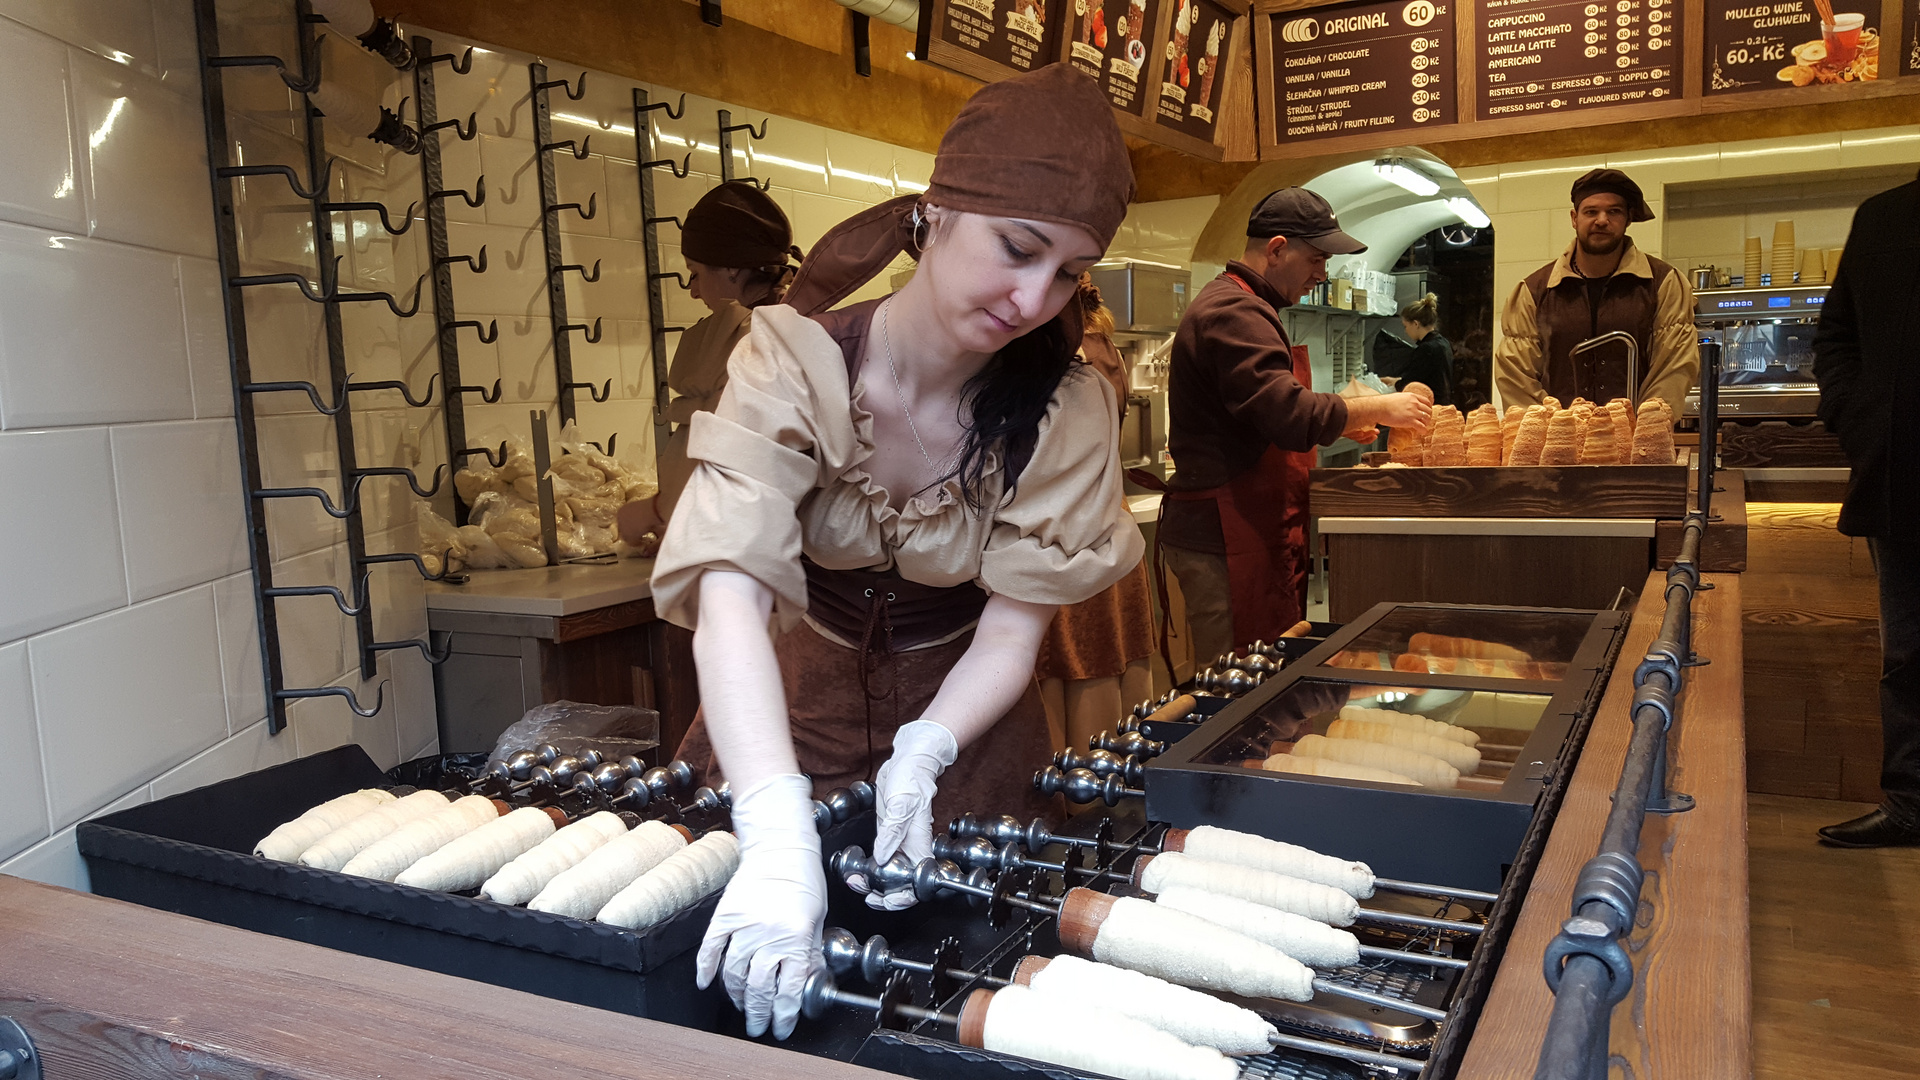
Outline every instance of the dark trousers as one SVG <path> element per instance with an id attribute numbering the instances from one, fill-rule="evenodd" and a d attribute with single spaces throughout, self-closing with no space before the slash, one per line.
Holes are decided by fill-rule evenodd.
<path id="1" fill-rule="evenodd" d="M 1889 815 L 1906 825 L 1920 825 L 1920 541 L 1869 539 L 1878 577 L 1883 661 L 1880 689 L 1883 732 L 1883 805 Z"/>

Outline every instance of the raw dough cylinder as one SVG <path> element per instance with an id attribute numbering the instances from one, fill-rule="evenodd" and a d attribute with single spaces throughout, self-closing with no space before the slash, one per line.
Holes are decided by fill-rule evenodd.
<path id="1" fill-rule="evenodd" d="M 1436 734 L 1412 731 L 1393 725 L 1354 719 L 1337 719 L 1329 726 L 1328 737 L 1335 740 L 1349 739 L 1386 744 L 1411 750 L 1443 760 L 1464 775 L 1472 775 L 1478 771 L 1482 754 L 1476 749 Z"/>
<path id="2" fill-rule="evenodd" d="M 1195 858 L 1259 869 L 1329 886 L 1361 900 L 1374 895 L 1374 874 L 1365 863 L 1341 859 L 1300 846 L 1247 833 L 1204 825 L 1190 830 L 1170 829 L 1166 835 L 1162 851 L 1183 853 Z"/>
<path id="3" fill-rule="evenodd" d="M 1337 926 L 1351 925 L 1357 918 L 1360 906 L 1352 896 L 1333 887 L 1263 870 L 1202 859 L 1179 853 L 1165 853 L 1137 860 L 1133 880 L 1145 891 L 1157 894 L 1170 887 L 1185 886 L 1244 899 Z"/>
<path id="4" fill-rule="evenodd" d="M 984 1017 L 968 1024 L 963 1013 L 962 1044 L 1125 1080 L 1236 1080 L 1241 1069 L 1236 1063 L 1213 1048 L 1192 1046 L 1164 1031 L 1111 1010 L 1065 1001 L 1018 984 L 995 990 L 976 1007 L 981 991 L 968 1000 L 968 1014 L 983 1006 Z"/>
<path id="5" fill-rule="evenodd" d="M 453 841 L 409 867 L 395 878 L 395 883 L 430 890 L 460 892 L 476 888 L 514 858 L 536 846 L 566 823 L 564 812 L 556 808 L 521 807 L 482 825 L 477 829 Z"/>
<path id="6" fill-rule="evenodd" d="M 299 863 L 318 869 L 338 871 L 363 850 L 412 820 L 446 808 L 450 802 L 441 792 L 428 789 L 380 804 L 329 833 L 299 855 Z"/>
<path id="7" fill-rule="evenodd" d="M 309 809 L 298 817 L 275 828 L 254 847 L 253 855 L 277 861 L 293 861 L 317 841 L 354 818 L 394 799 L 390 792 L 376 788 L 368 788 L 342 795 Z"/>
<path id="8" fill-rule="evenodd" d="M 1388 770 L 1323 758 L 1299 757 L 1286 752 L 1270 755 L 1262 764 L 1263 770 L 1298 775 L 1311 775 L 1407 786 L 1422 786 L 1416 779 Z"/>
<path id="9" fill-rule="evenodd" d="M 680 849 L 616 894 L 599 912 L 597 921 L 642 931 L 669 919 L 725 886 L 740 864 L 738 839 L 730 832 L 714 831 Z"/>
<path id="10" fill-rule="evenodd" d="M 591 853 L 578 864 L 560 873 L 527 905 L 529 909 L 584 920 L 592 920 L 613 896 L 688 843 L 687 830 L 650 819 Z"/>
<path id="11" fill-rule="evenodd" d="M 1154 898 L 1155 903 L 1183 911 L 1272 946 L 1312 968 L 1336 969 L 1360 961 L 1356 935 L 1310 918 L 1238 898 L 1184 886 L 1172 886 Z"/>
<path id="12" fill-rule="evenodd" d="M 480 897 L 509 905 L 521 905 L 534 898 L 558 874 L 577 864 L 593 851 L 627 832 L 627 826 L 617 814 L 607 811 L 599 811 L 559 830 L 531 850 L 511 861 L 481 886 Z"/>
<path id="13" fill-rule="evenodd" d="M 1132 897 L 1117 898 L 1083 889 L 1069 891 L 1059 922 L 1059 937 L 1064 948 L 1101 962 L 1138 971 L 1182 985 L 1249 996 L 1305 1001 L 1312 997 L 1312 970 L 1275 948 L 1186 913 Z"/>
<path id="14" fill-rule="evenodd" d="M 1161 1030 L 1192 1045 L 1210 1047 L 1227 1054 L 1248 1055 L 1270 1051 L 1273 1026 L 1255 1012 L 1192 989 L 1135 971 L 1064 954 L 1052 958 L 1029 956 L 1022 959 L 1013 971 L 1013 982 L 1069 1003 L 1094 1003 Z"/>
<path id="15" fill-rule="evenodd" d="M 1405 730 L 1439 736 L 1469 747 L 1477 746 L 1481 737 L 1471 730 L 1416 714 L 1348 705 L 1341 708 L 1339 715 L 1340 719 L 1350 719 L 1399 727 Z"/>
<path id="16" fill-rule="evenodd" d="M 1414 778 L 1424 786 L 1440 788 L 1452 788 L 1457 786 L 1459 771 L 1443 760 L 1398 746 L 1344 739 L 1330 739 L 1314 733 L 1297 740 L 1292 753 L 1299 756 L 1323 757 L 1384 769 Z"/>
<path id="17" fill-rule="evenodd" d="M 467 795 L 430 814 L 405 824 L 356 855 L 341 868 L 342 873 L 389 882 L 416 862 L 456 839 L 503 815 L 511 809 L 507 804 L 478 795 Z"/>

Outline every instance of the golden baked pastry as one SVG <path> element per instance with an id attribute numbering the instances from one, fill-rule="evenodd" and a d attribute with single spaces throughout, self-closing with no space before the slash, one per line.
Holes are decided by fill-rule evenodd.
<path id="1" fill-rule="evenodd" d="M 1435 406 L 1432 413 L 1433 421 L 1425 455 L 1425 464 L 1429 466 L 1457 466 L 1466 464 L 1465 420 L 1455 406 Z"/>
<path id="2" fill-rule="evenodd" d="M 1466 426 L 1467 465 L 1478 467 L 1501 465 L 1502 437 L 1498 412 L 1490 405 L 1484 405 L 1474 412 Z"/>
<path id="3" fill-rule="evenodd" d="M 1409 466 L 1422 466 L 1425 462 L 1425 447 L 1429 433 L 1410 428 L 1389 428 L 1388 449 L 1391 463 Z"/>
<path id="4" fill-rule="evenodd" d="M 1546 438 L 1552 411 L 1541 405 L 1527 407 L 1520 420 L 1511 453 L 1507 460 L 1508 465 L 1529 466 L 1539 465 Z"/>
<path id="5" fill-rule="evenodd" d="M 1513 448 L 1521 421 L 1527 410 L 1518 404 L 1509 406 L 1501 421 L 1502 441 L 1501 464 L 1506 465 L 1511 463 Z"/>
<path id="6" fill-rule="evenodd" d="M 1674 464 L 1676 455 L 1672 426 L 1671 411 L 1664 400 L 1654 398 L 1642 403 L 1636 420 L 1630 460 L 1632 464 Z"/>
<path id="7" fill-rule="evenodd" d="M 1579 463 L 1580 447 L 1580 416 L 1571 409 L 1563 409 L 1555 412 L 1548 425 L 1546 440 L 1541 453 L 1540 464 L 1552 466 L 1573 465 Z"/>
<path id="8" fill-rule="evenodd" d="M 1623 465 L 1631 461 L 1633 423 L 1633 410 L 1627 398 L 1615 398 L 1607 404 L 1606 409 L 1611 416 L 1616 448 L 1615 461 Z"/>
<path id="9" fill-rule="evenodd" d="M 1418 382 L 1411 382 L 1400 388 L 1401 392 L 1408 393 L 1420 398 L 1432 407 L 1434 399 L 1432 389 L 1425 384 Z"/>
<path id="10" fill-rule="evenodd" d="M 1607 465 L 1622 464 L 1614 429 L 1613 412 L 1609 409 L 1596 409 L 1588 421 L 1581 446 L 1580 463 L 1588 465 Z"/>
<path id="11" fill-rule="evenodd" d="M 1543 400 L 1542 404 L 1556 412 L 1562 408 L 1562 404 L 1558 398 L 1548 395 Z"/>

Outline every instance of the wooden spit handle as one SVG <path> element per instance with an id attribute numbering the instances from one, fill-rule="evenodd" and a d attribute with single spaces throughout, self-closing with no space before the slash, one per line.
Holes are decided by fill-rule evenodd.
<path id="1" fill-rule="evenodd" d="M 1167 722 L 1180 722 L 1195 709 L 1196 702 L 1195 696 L 1190 694 L 1181 694 L 1143 719 L 1142 723 Z"/>
<path id="2" fill-rule="evenodd" d="M 1155 856 L 1149 855 L 1143 855 L 1134 861 L 1130 883 L 1141 887 L 1145 869 Z"/>
<path id="3" fill-rule="evenodd" d="M 690 843 L 695 839 L 694 835 L 689 828 L 681 824 L 673 824 L 668 827 L 677 831 Z"/>
<path id="4" fill-rule="evenodd" d="M 1307 636 L 1311 630 L 1311 623 L 1306 620 L 1302 620 L 1280 635 L 1284 638 L 1294 638 Z"/>
<path id="5" fill-rule="evenodd" d="M 1185 852 L 1185 842 L 1192 830 L 1177 828 L 1169 828 L 1163 839 L 1162 846 L 1162 852 Z"/>
<path id="6" fill-rule="evenodd" d="M 497 815 L 504 816 L 512 811 L 513 807 L 508 803 L 498 799 L 491 800 Z"/>
<path id="7" fill-rule="evenodd" d="M 982 988 L 971 992 L 961 1008 L 957 1028 L 958 1040 L 962 1045 L 978 1049 L 984 1049 L 984 1027 L 994 994 L 992 990 Z"/>
<path id="8" fill-rule="evenodd" d="M 1058 937 L 1063 947 L 1082 956 L 1092 957 L 1094 942 L 1104 921 L 1110 913 L 1115 902 L 1115 897 L 1084 888 L 1076 888 L 1069 891 L 1063 901 L 1058 919 Z"/>
<path id="9" fill-rule="evenodd" d="M 1032 978 L 1045 969 L 1051 962 L 1050 958 L 1034 955 L 1029 955 L 1024 957 L 1017 963 L 1012 972 L 1010 982 L 1017 984 L 1030 986 Z"/>
<path id="10" fill-rule="evenodd" d="M 556 829 L 564 827 L 569 824 L 565 812 L 557 807 L 546 807 L 542 810 L 553 820 Z"/>

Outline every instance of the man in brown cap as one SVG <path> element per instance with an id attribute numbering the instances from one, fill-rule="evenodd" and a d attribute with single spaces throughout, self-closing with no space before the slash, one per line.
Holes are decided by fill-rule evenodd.
<path id="1" fill-rule="evenodd" d="M 1579 396 L 1601 404 L 1618 397 L 1661 398 L 1679 415 L 1686 395 L 1697 379 L 1699 362 L 1693 322 L 1693 294 L 1684 274 L 1639 250 L 1627 235 L 1628 225 L 1654 219 L 1638 185 L 1620 170 L 1601 168 L 1586 173 L 1573 183 L 1571 220 L 1576 239 L 1559 258 L 1529 275 L 1515 288 L 1501 316 L 1502 337 L 1493 354 L 1495 381 L 1505 405 L 1534 405 L 1551 396 L 1565 403 Z M 1633 336 L 1638 386 L 1629 387 L 1628 349 L 1618 340 L 1575 354 L 1581 343 L 1618 330 Z"/>
<path id="2" fill-rule="evenodd" d="M 1180 582 L 1197 664 L 1256 639 L 1273 641 L 1302 618 L 1305 603 L 1307 494 L 1306 477 L 1318 447 L 1332 444 L 1346 432 L 1371 443 L 1377 425 L 1425 429 L 1431 416 L 1426 402 L 1406 392 L 1354 399 L 1312 391 L 1307 351 L 1290 343 L 1279 313 L 1324 279 L 1329 255 L 1363 253 L 1367 247 L 1341 230 L 1326 199 L 1303 188 L 1287 188 L 1266 196 L 1249 216 L 1245 254 L 1199 292 L 1185 313 L 1173 343 L 1169 383 L 1169 450 L 1174 463 L 1157 535 L 1165 565 Z"/>

